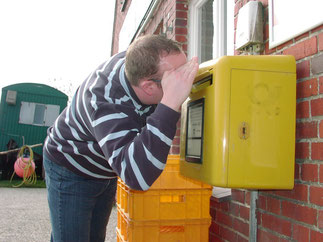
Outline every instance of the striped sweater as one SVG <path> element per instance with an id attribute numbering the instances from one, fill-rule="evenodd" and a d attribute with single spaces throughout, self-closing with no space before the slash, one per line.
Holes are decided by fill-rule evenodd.
<path id="1" fill-rule="evenodd" d="M 62 112 L 53 125 L 48 130 L 48 134 L 44 146 L 44 154 L 51 160 L 82 176 L 92 179 L 108 179 L 118 176 L 130 187 L 137 190 L 147 190 L 163 171 L 176 129 L 176 124 L 179 118 L 179 113 L 162 104 L 154 105 L 145 105 L 140 102 L 125 75 L 125 51 L 114 56 L 93 72 L 77 90 L 70 105 Z"/>

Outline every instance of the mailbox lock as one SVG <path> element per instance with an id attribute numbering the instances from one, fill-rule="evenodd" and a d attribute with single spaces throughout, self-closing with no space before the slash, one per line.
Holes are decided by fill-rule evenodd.
<path id="1" fill-rule="evenodd" d="M 239 137 L 242 139 L 247 139 L 249 136 L 249 127 L 248 123 L 244 122 L 243 121 L 240 125 L 239 130 Z"/>

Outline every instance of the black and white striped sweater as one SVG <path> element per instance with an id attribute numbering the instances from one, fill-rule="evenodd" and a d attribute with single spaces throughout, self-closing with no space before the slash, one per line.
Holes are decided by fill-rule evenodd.
<path id="1" fill-rule="evenodd" d="M 44 154 L 53 161 L 69 169 L 79 175 L 94 179 L 108 179 L 118 176 L 130 187 L 137 190 L 147 190 L 163 171 L 176 129 L 176 124 L 179 118 L 179 113 L 162 104 L 155 105 L 143 105 L 140 101 L 131 87 L 125 75 L 125 52 L 114 56 L 92 73 L 84 83 L 79 87 L 70 104 L 60 115 L 52 126 L 48 130 L 48 134 L 44 146 Z"/>

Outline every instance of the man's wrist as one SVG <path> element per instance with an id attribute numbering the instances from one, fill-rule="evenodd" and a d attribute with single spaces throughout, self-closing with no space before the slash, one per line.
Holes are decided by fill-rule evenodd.
<path id="1" fill-rule="evenodd" d="M 180 112 L 180 106 L 177 105 L 170 102 L 167 102 L 163 100 L 160 101 L 162 102 L 159 102 L 166 106 L 172 109 L 177 112 Z"/>

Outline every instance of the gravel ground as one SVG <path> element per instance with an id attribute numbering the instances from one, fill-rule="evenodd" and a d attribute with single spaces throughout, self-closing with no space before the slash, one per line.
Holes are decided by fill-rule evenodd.
<path id="1" fill-rule="evenodd" d="M 47 203 L 47 191 L 43 188 L 0 188 L 0 242 L 16 242 L 20 241 L 33 242 L 41 242 L 50 241 L 50 230 L 49 211 Z M 114 207 L 110 217 L 110 219 L 107 230 L 106 242 L 116 242 L 117 212 L 117 208 Z"/>

